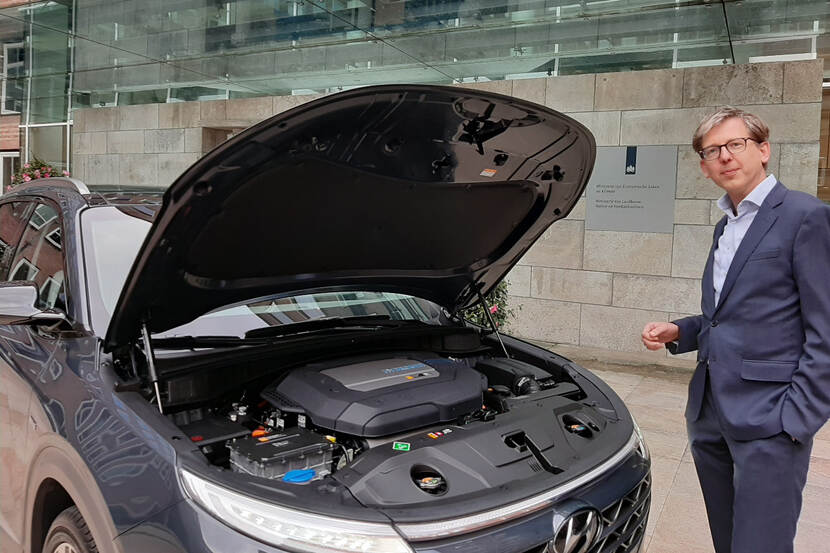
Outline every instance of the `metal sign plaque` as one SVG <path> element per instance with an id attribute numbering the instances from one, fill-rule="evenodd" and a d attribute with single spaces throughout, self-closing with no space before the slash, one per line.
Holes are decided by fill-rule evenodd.
<path id="1" fill-rule="evenodd" d="M 599 147 L 593 172 L 587 187 L 586 229 L 636 232 L 673 233 L 674 209 L 677 180 L 677 146 L 624 146 L 620 147 Z"/>

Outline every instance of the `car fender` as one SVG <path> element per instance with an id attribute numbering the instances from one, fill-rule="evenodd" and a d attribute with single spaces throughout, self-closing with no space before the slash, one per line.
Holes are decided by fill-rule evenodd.
<path id="1" fill-rule="evenodd" d="M 24 540 L 24 552 L 41 553 L 32 549 L 34 539 L 33 526 L 36 520 L 34 511 L 38 491 L 42 484 L 49 479 L 53 479 L 63 487 L 83 516 L 91 532 L 100 553 L 124 553 L 115 541 L 117 534 L 115 526 L 110 516 L 108 507 L 95 479 L 82 459 L 66 440 L 56 434 L 48 434 L 38 438 L 28 472 L 26 492 L 26 518 Z"/>

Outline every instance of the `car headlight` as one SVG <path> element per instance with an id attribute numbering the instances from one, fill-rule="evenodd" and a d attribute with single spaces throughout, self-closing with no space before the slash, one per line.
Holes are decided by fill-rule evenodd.
<path id="1" fill-rule="evenodd" d="M 650 458 L 650 452 L 647 445 L 643 434 L 639 426 L 636 421 L 632 414 L 632 421 L 634 428 L 634 433 L 637 438 L 635 446 L 635 451 L 642 457 L 647 460 Z"/>
<path id="2" fill-rule="evenodd" d="M 280 547 L 306 553 L 340 553 L 349 552 L 372 553 L 412 553 L 411 548 L 390 525 L 337 519 L 294 510 L 261 501 L 235 492 L 207 481 L 185 470 L 179 470 L 186 493 L 199 505 L 215 517 L 230 526 L 258 540 Z"/>

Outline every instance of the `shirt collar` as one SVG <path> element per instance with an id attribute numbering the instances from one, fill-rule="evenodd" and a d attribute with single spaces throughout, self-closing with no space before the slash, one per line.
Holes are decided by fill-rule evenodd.
<path id="1" fill-rule="evenodd" d="M 724 194 L 717 202 L 717 206 L 732 220 L 746 212 L 750 204 L 758 210 L 777 182 L 776 176 L 770 174 L 749 193 L 739 204 L 736 209 L 737 215 L 733 213 L 731 201 L 728 194 Z"/>

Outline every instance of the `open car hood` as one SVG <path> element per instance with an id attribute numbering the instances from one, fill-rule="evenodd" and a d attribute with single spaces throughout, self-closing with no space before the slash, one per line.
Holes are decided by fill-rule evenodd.
<path id="1" fill-rule="evenodd" d="M 261 122 L 220 145 L 189 168 L 166 191 L 161 208 L 127 278 L 107 332 L 106 345 L 109 350 L 134 340 L 145 322 L 151 332 L 161 332 L 180 325 L 214 309 L 257 297 L 330 289 L 356 289 L 400 292 L 431 300 L 451 310 L 472 306 L 498 283 L 551 223 L 566 216 L 579 198 L 589 178 L 595 158 L 595 140 L 585 126 L 551 109 L 507 96 L 457 87 L 391 85 L 360 88 L 315 100 Z"/>

